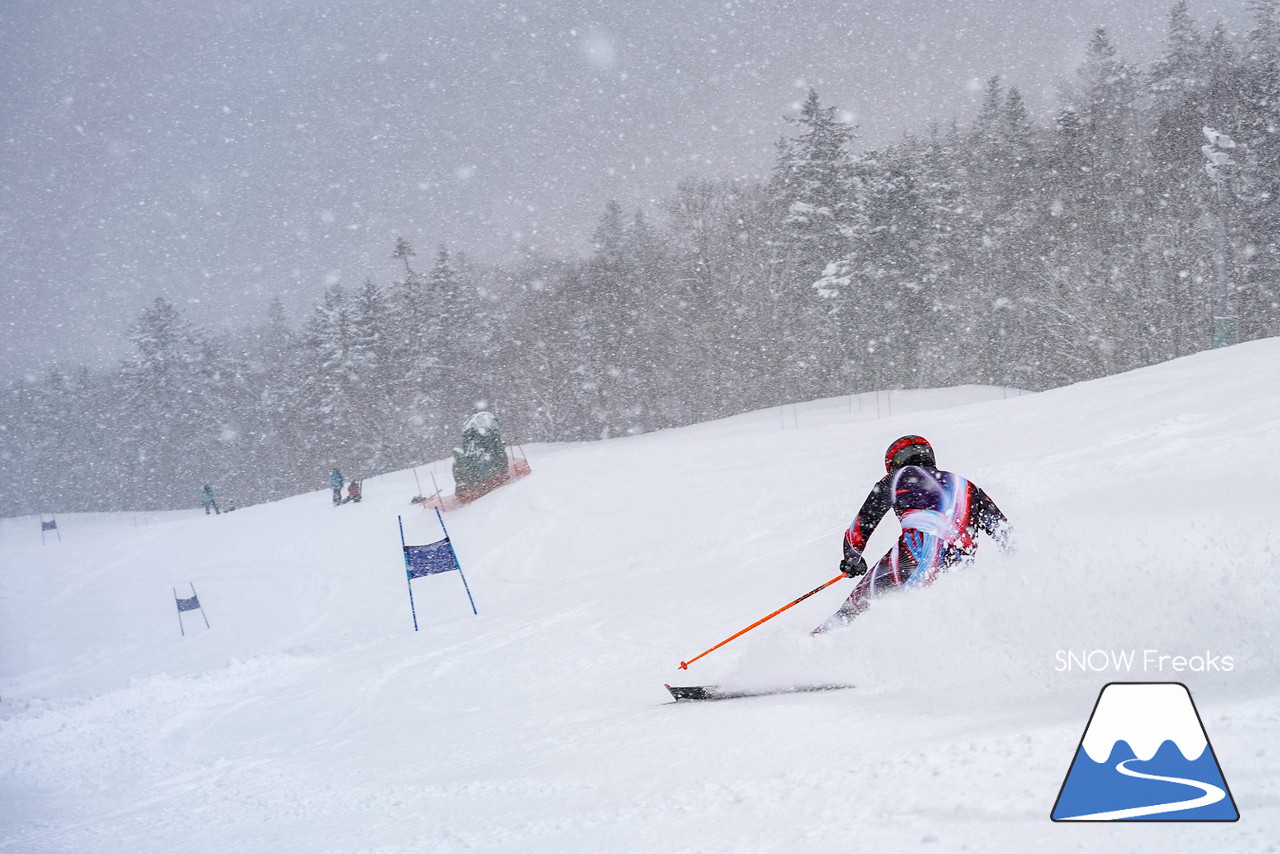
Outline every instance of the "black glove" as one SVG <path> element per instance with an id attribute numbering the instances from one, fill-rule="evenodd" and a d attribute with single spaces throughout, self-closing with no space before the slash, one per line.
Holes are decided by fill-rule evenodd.
<path id="1" fill-rule="evenodd" d="M 868 569 L 864 559 L 859 555 L 847 555 L 841 560 L 839 568 L 841 573 L 851 578 L 857 578 L 867 573 Z"/>

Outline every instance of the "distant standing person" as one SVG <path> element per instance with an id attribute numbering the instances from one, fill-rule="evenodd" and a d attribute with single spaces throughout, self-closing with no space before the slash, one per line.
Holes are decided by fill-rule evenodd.
<path id="1" fill-rule="evenodd" d="M 206 515 L 209 515 L 210 509 L 212 509 L 216 515 L 220 515 L 220 511 L 217 505 L 211 485 L 205 484 L 201 491 L 201 499 Z"/>
<path id="2" fill-rule="evenodd" d="M 335 468 L 331 474 L 330 482 L 331 482 L 333 502 L 335 506 L 342 504 L 342 489 L 344 485 L 344 479 L 339 470 Z"/>

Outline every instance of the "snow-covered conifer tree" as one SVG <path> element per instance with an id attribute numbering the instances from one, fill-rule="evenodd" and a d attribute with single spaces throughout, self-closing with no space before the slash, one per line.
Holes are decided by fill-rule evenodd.
<path id="1" fill-rule="evenodd" d="M 771 199 L 779 219 L 774 262 L 775 285 L 780 303 L 777 318 L 778 346 L 785 350 L 784 382 L 804 396 L 829 387 L 843 360 L 845 343 L 837 328 L 824 319 L 828 309 L 814 298 L 812 283 L 822 276 L 827 266 L 845 256 L 854 232 L 863 225 L 865 215 L 851 148 L 855 129 L 839 119 L 837 107 L 823 107 L 815 90 L 810 90 L 796 117 L 788 119 L 798 129 L 795 136 L 780 140 L 770 184 Z"/>

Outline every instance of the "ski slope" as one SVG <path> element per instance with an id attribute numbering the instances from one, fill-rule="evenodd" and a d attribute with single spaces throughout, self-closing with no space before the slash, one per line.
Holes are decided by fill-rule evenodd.
<path id="1" fill-rule="evenodd" d="M 1280 341 L 1268 339 L 1033 396 L 973 387 L 819 400 L 626 439 L 527 447 L 534 474 L 445 517 L 480 613 L 473 616 L 457 573 L 414 581 L 419 633 L 412 629 L 396 516 L 412 544 L 440 538 L 436 518 L 408 502 L 418 491 L 411 471 L 366 480 L 364 503 L 332 508 L 321 463 L 315 492 L 210 518 L 197 510 L 58 516 L 62 540 L 41 545 L 36 517 L 2 520 L 0 534 L 0 852 L 172 852 L 861 852 L 1276 851 L 1280 838 L 1280 651 L 1277 646 L 1280 551 Z M 941 465 L 978 481 L 1014 520 L 1018 549 L 1008 557 L 986 542 L 977 563 L 917 592 L 881 600 L 851 628 L 815 639 L 807 633 L 837 607 L 852 585 L 845 580 L 680 672 L 676 665 L 837 574 L 841 533 L 882 469 L 882 451 L 893 438 L 914 431 L 932 440 Z M 1241 814 L 1236 824 L 1054 825 L 1048 816 L 1102 685 L 1125 680 L 1178 681 L 1188 684 Z M 663 682 L 758 688 L 820 682 L 856 684 L 852 690 L 672 704 Z M 1131 668 L 1061 672 L 1061 651 L 1139 652 Z M 1167 656 L 1229 656 L 1232 670 L 1143 670 L 1143 649 Z M 188 611 L 181 637 L 172 589 L 186 596 L 193 581 L 212 628 Z M 897 536 L 890 518 L 871 541 L 877 554 Z"/>

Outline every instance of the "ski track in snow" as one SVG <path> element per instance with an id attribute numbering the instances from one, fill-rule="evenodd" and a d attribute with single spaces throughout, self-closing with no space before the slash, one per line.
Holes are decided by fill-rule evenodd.
<path id="1" fill-rule="evenodd" d="M 1280 385 L 1280 342 L 1264 340 L 1033 396 L 980 387 L 893 393 L 892 417 L 877 418 L 872 395 L 816 401 L 621 440 L 527 447 L 534 473 L 446 518 L 480 613 L 473 616 L 456 574 L 414 581 L 420 633 L 411 627 L 396 514 L 411 544 L 440 538 L 435 518 L 407 502 L 417 491 L 411 471 L 368 478 L 362 504 L 332 508 L 328 489 L 211 518 L 195 511 L 58 515 L 63 542 L 41 546 L 35 516 L 0 522 L 0 853 L 133 852 L 431 852 L 1076 851 L 1097 845 L 1048 817 L 1100 687 L 1111 680 L 1185 681 L 1193 692 L 1243 818 L 1229 825 L 1125 824 L 1129 850 L 1268 852 L 1280 836 L 1280 657 L 1275 640 L 1280 554 L 1274 540 L 1280 460 L 1255 450 L 1280 446 L 1280 401 L 1257 390 Z M 984 543 L 978 563 L 911 594 L 882 599 L 848 631 L 807 636 L 849 593 L 841 582 L 680 672 L 684 661 L 835 574 L 843 529 L 880 473 L 883 448 L 898 435 L 919 432 L 934 441 L 941 463 L 982 484 L 1015 521 L 1018 551 L 1006 557 Z M 1055 651 L 1102 648 L 1234 656 L 1233 672 L 1057 673 Z M 662 684 L 678 681 L 749 689 L 840 682 L 856 690 L 674 705 Z M 209 616 L 179 635 L 172 591 L 192 581 Z M 886 519 L 869 551 L 887 549 L 898 527 Z M 434 465 L 447 491 L 447 464 Z"/>

